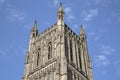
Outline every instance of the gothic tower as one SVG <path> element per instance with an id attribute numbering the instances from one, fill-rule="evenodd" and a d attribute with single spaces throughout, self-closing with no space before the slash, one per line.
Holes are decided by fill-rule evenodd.
<path id="1" fill-rule="evenodd" d="M 84 30 L 82 25 L 81 24 L 80 34 L 78 35 L 73 32 L 64 22 L 64 11 L 62 7 L 62 3 L 61 2 L 57 13 L 58 21 L 53 25 L 47 29 L 43 32 L 39 34 L 38 33 L 37 24 L 36 20 L 30 34 L 30 38 L 28 51 L 26 55 L 25 67 L 24 71 L 23 80 L 93 80 L 92 75 L 92 70 L 90 58 L 88 52 L 87 45 L 86 34 Z"/>

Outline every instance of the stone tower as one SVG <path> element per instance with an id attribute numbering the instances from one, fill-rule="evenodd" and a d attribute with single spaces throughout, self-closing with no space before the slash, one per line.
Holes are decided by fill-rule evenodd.
<path id="1" fill-rule="evenodd" d="M 90 58 L 88 53 L 86 37 L 86 34 L 84 30 L 82 24 L 81 26 L 80 33 L 81 34 L 77 35 L 64 23 L 64 11 L 62 7 L 62 6 L 61 2 L 60 4 L 57 15 L 58 19 L 58 21 L 53 25 L 47 29 L 43 32 L 39 34 L 38 33 L 37 24 L 36 20 L 30 34 L 30 39 L 28 51 L 26 56 L 25 67 L 24 71 L 23 80 L 93 80 L 92 75 L 92 70 Z"/>

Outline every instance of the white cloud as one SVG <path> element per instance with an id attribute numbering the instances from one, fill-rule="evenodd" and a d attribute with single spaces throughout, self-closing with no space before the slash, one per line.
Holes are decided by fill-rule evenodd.
<path id="1" fill-rule="evenodd" d="M 24 48 L 23 50 L 23 54 L 26 55 L 27 53 L 27 49 Z"/>
<path id="2" fill-rule="evenodd" d="M 93 32 L 91 32 L 87 35 L 89 35 L 89 38 L 95 41 L 98 41 L 101 37 L 101 35 L 97 33 Z"/>
<path id="3" fill-rule="evenodd" d="M 109 55 L 114 53 L 115 51 L 115 49 L 110 46 L 102 45 L 101 48 L 101 53 L 106 54 L 104 55 Z"/>
<path id="4" fill-rule="evenodd" d="M 24 26 L 25 29 L 30 30 L 32 29 L 33 24 L 31 23 L 27 24 Z"/>
<path id="5" fill-rule="evenodd" d="M 24 49 L 22 53 L 22 48 L 21 50 L 20 45 L 19 47 L 17 46 L 18 47 L 14 46 L 16 45 L 10 44 L 9 45 L 8 44 L 6 48 L 0 48 L 0 56 L 4 56 L 17 55 L 20 53 L 20 54 L 23 53 L 24 53 L 25 54 L 24 52 L 26 50 Z M 21 51 L 21 52 L 20 52 L 20 51 Z"/>
<path id="6" fill-rule="evenodd" d="M 106 66 L 110 64 L 110 62 L 106 56 L 104 55 L 99 55 L 95 57 L 95 62 L 97 66 L 102 66 L 100 65 L 105 66 Z"/>
<path id="7" fill-rule="evenodd" d="M 115 49 L 110 46 L 106 45 L 99 45 L 100 52 L 99 50 L 100 54 L 95 57 L 95 62 L 99 68 L 99 66 L 106 66 L 110 64 L 109 54 L 110 55 L 112 55 L 115 51 Z"/>
<path id="8" fill-rule="evenodd" d="M 65 9 L 65 13 L 67 17 L 67 19 L 70 23 L 72 19 L 73 21 L 75 18 L 75 16 L 74 16 L 71 8 L 70 7 L 66 7 Z"/>
<path id="9" fill-rule="evenodd" d="M 100 39 L 100 35 L 96 36 L 95 36 L 94 40 L 96 41 Z"/>
<path id="10" fill-rule="evenodd" d="M 15 20 L 19 21 L 24 20 L 25 16 L 25 14 L 21 11 L 17 9 L 9 7 L 7 7 L 6 10 L 8 14 L 7 19 L 10 21 L 17 21 Z"/>
<path id="11" fill-rule="evenodd" d="M 98 12 L 98 11 L 97 7 L 96 9 L 91 9 L 87 11 L 85 10 L 84 9 L 82 13 L 82 17 L 83 17 L 85 21 L 89 21 L 92 20 L 93 17 L 97 16 Z"/>
<path id="12" fill-rule="evenodd" d="M 88 38 L 93 40 L 96 41 L 100 41 L 102 37 L 102 35 L 103 35 L 107 32 L 109 32 L 105 29 L 101 29 L 95 32 L 96 31 L 93 31 L 88 33 Z M 99 45 L 101 46 L 103 45 Z M 101 48 L 102 47 L 100 47 L 100 48 Z"/>

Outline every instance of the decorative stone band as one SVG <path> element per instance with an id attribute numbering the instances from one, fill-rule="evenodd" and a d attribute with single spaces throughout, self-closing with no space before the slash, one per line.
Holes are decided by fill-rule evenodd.
<path id="1" fill-rule="evenodd" d="M 55 58 L 51 58 L 49 61 L 44 64 L 40 66 L 39 66 L 29 73 L 28 78 L 30 78 L 30 79 L 40 76 L 38 77 L 46 76 L 44 75 L 51 73 L 49 72 L 54 72 L 56 69 L 57 63 L 57 59 Z"/>
<path id="2" fill-rule="evenodd" d="M 68 69 L 70 70 L 75 74 L 79 75 L 81 78 L 81 79 L 86 80 L 88 80 L 87 76 L 85 76 L 85 74 L 81 69 L 80 71 L 74 67 L 72 67 L 74 66 L 68 63 Z"/>

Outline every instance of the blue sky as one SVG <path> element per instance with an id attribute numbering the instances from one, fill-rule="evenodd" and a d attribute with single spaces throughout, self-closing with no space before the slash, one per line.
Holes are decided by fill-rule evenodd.
<path id="1" fill-rule="evenodd" d="M 93 70 L 93 74 L 94 80 L 120 80 L 120 41 L 120 4 L 120 0 L 68 0 L 60 0 L 62 1 L 65 12 L 65 22 L 75 33 L 79 35 L 80 27 L 81 24 L 83 24 L 86 32 L 87 34 L 87 38 L 89 53 L 91 57 Z M 34 20 L 37 20 L 38 30 L 39 28 L 39 33 L 43 31 L 49 27 L 57 21 L 57 12 L 59 5 L 60 1 L 58 0 L 18 0 L 0 0 L 0 80 L 21 80 L 23 73 L 24 69 L 25 55 L 27 51 L 30 34 L 30 31 L 34 23 Z"/>

